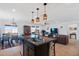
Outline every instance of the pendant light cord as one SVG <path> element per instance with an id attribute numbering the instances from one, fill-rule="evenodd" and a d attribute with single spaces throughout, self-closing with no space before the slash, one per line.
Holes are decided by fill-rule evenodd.
<path id="1" fill-rule="evenodd" d="M 32 20 L 33 18 L 34 12 L 32 10 Z"/>
<path id="2" fill-rule="evenodd" d="M 47 3 L 44 3 L 44 14 L 46 14 L 46 7 Z"/>
<path id="3" fill-rule="evenodd" d="M 37 18 L 38 16 L 39 8 L 37 8 Z"/>

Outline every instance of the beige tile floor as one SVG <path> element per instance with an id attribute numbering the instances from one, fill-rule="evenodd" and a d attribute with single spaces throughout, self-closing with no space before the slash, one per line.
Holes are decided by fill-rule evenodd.
<path id="1" fill-rule="evenodd" d="M 79 40 L 71 39 L 70 38 L 69 43 L 68 45 L 56 44 L 56 56 L 79 56 Z M 0 50 L 0 55 L 3 56 L 21 56 L 23 50 L 23 46 L 21 45 L 19 46 L 18 46 L 6 49 L 2 50 Z M 20 52 L 21 52 L 21 53 L 20 54 Z"/>

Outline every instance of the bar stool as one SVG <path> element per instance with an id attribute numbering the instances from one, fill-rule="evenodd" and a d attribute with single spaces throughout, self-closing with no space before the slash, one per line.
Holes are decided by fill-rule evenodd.
<path id="1" fill-rule="evenodd" d="M 56 56 L 55 48 L 56 40 L 56 38 L 54 41 L 50 42 L 50 48 L 49 52 L 50 56 Z"/>

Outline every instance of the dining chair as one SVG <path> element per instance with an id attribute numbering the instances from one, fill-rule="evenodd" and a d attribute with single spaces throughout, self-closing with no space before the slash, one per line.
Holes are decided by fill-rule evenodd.
<path id="1" fill-rule="evenodd" d="M 8 42 L 8 46 L 10 46 L 11 48 L 10 39 L 9 41 L 10 37 L 5 34 L 3 34 L 2 37 L 2 50 L 4 48 L 5 42 Z"/>
<path id="2" fill-rule="evenodd" d="M 18 35 L 12 35 L 11 38 L 11 44 L 14 46 L 17 42 L 18 44 Z M 15 40 L 15 44 L 14 42 Z"/>

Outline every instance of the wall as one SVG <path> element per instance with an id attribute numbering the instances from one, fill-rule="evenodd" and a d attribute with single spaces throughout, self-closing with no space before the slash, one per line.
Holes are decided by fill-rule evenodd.
<path id="1" fill-rule="evenodd" d="M 62 34 L 68 34 L 68 26 L 72 24 L 77 24 L 78 26 L 78 30 L 77 34 L 78 34 L 79 34 L 79 4 L 75 3 L 77 4 L 63 4 L 65 3 L 61 4 L 57 3 L 51 3 L 53 4 L 48 3 L 47 7 L 48 21 L 50 29 L 52 27 L 58 27 L 59 29 L 59 33 Z M 33 4 L 29 3 L 31 4 L 4 4 L 2 5 L 1 3 L 0 8 L 0 25 L 9 24 L 12 22 L 12 19 L 14 16 L 15 20 L 16 24 L 17 22 L 18 28 L 19 33 L 23 33 L 23 26 L 26 25 L 32 25 L 31 20 L 31 13 L 32 11 L 36 12 L 36 8 L 39 7 L 40 9 L 40 14 L 39 12 L 40 15 L 43 14 L 43 4 L 39 3 L 41 4 Z M 12 13 L 11 10 L 12 8 L 16 8 L 17 9 L 15 13 Z M 47 28 L 43 26 L 41 29 L 45 29 Z M 36 16 L 36 13 L 33 15 Z M 77 35 L 78 39 L 79 37 L 78 35 Z M 60 27 L 63 26 L 63 28 Z M 9 12 L 8 10 L 9 8 Z M 40 26 L 42 26 L 41 24 Z"/>

